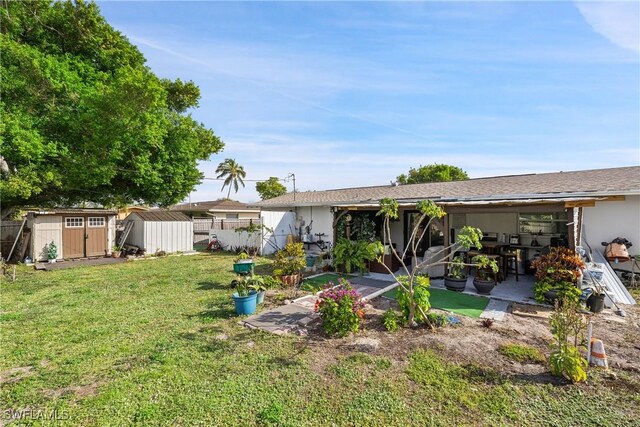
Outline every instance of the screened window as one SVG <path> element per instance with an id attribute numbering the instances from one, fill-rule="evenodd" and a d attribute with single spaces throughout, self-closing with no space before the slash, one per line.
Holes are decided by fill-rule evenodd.
<path id="1" fill-rule="evenodd" d="M 88 220 L 88 226 L 91 227 L 104 227 L 105 225 L 105 218 L 103 217 L 89 217 Z"/>
<path id="2" fill-rule="evenodd" d="M 238 219 L 238 215 L 236 212 L 235 214 L 227 213 L 226 215 L 226 219 Z"/>
<path id="3" fill-rule="evenodd" d="M 65 227 L 68 228 L 83 228 L 84 226 L 84 218 L 82 217 L 67 217 L 69 218 L 65 218 Z"/>

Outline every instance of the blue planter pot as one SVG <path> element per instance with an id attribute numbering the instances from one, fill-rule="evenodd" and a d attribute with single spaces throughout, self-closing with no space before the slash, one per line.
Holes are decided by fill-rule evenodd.
<path id="1" fill-rule="evenodd" d="M 265 297 L 266 291 L 260 291 L 262 292 L 257 292 L 256 304 L 259 305 L 264 303 L 264 299 Z"/>
<path id="2" fill-rule="evenodd" d="M 239 315 L 249 315 L 255 313 L 256 310 L 257 294 L 255 291 L 247 296 L 241 297 L 236 293 L 232 295 L 235 305 L 236 313 Z"/>

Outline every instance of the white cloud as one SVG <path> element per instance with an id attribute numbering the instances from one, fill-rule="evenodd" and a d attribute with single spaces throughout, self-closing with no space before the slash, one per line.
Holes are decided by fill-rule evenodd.
<path id="1" fill-rule="evenodd" d="M 613 43 L 619 46 L 636 52 L 640 52 L 640 3 L 636 1 L 580 2 L 575 3 L 585 19 L 593 28 L 597 32 L 605 37 Z"/>

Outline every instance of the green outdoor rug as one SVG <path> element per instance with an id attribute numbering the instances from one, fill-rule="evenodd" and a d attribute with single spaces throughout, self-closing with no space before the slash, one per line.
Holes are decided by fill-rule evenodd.
<path id="1" fill-rule="evenodd" d="M 442 289 L 430 288 L 430 301 L 432 307 L 462 315 L 474 318 L 479 318 L 482 313 L 485 309 L 489 302 L 489 298 L 477 296 L 473 296 L 465 294 Z M 382 295 L 391 299 L 396 299 L 395 289 Z"/>
<path id="2" fill-rule="evenodd" d="M 299 287 L 303 290 L 314 292 L 320 291 L 325 286 L 330 282 L 333 282 L 336 286 L 338 283 L 338 279 L 342 277 L 347 279 L 351 276 L 337 274 L 333 273 L 325 273 L 318 276 L 304 279 L 302 285 Z"/>

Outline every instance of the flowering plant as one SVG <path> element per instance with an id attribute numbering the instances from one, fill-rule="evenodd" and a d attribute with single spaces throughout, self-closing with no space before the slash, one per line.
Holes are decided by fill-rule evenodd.
<path id="1" fill-rule="evenodd" d="M 315 311 L 319 313 L 323 321 L 323 327 L 327 334 L 341 337 L 346 335 L 351 332 L 358 332 L 361 321 L 364 316 L 364 304 L 359 293 L 351 287 L 351 285 L 347 280 L 339 279 L 339 283 L 337 287 L 333 283 L 329 283 L 324 291 L 320 293 L 315 305 Z"/>

